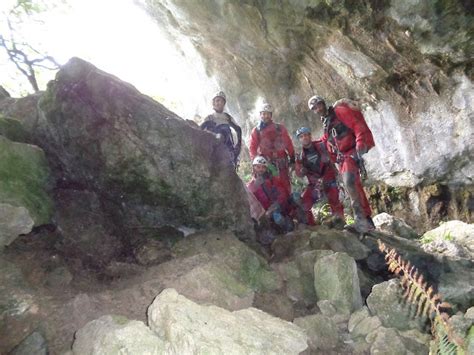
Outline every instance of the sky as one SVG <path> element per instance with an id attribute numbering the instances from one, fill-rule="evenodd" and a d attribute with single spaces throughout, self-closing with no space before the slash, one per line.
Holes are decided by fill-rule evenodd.
<path id="1" fill-rule="evenodd" d="M 61 64 L 65 63 L 72 57 L 77 56 L 90 62 L 99 68 L 116 76 L 130 83 L 143 93 L 153 97 L 184 118 L 194 119 L 195 114 L 206 115 L 211 108 L 210 102 L 213 93 L 219 89 L 214 79 L 207 76 L 203 64 L 194 48 L 183 38 L 180 44 L 182 50 L 186 51 L 186 57 L 182 56 L 174 44 L 170 43 L 151 17 L 131 0 L 68 0 L 66 9 L 49 11 L 42 16 L 43 23 L 22 23 L 20 32 L 30 43 L 39 43 L 40 48 L 45 50 Z M 23 96 L 26 88 L 31 91 L 29 85 L 8 59 L 4 50 L 0 47 L 0 82 L 14 97 Z M 41 75 L 40 89 L 45 89 L 47 81 L 53 79 L 54 71 Z M 12 7 L 16 0 L 1 0 L 0 5 L 0 12 Z M 0 31 L 4 28 L 6 22 L 2 16 L 0 20 Z"/>

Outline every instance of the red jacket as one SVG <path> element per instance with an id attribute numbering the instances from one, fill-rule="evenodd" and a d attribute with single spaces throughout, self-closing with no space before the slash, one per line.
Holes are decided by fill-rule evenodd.
<path id="1" fill-rule="evenodd" d="M 266 210 L 274 203 L 278 203 L 283 210 L 285 208 L 289 197 L 284 183 L 279 177 L 273 176 L 270 174 L 265 174 L 263 184 L 258 184 L 255 175 L 252 179 L 247 185 L 248 189 L 252 192 L 265 209 Z"/>
<path id="2" fill-rule="evenodd" d="M 328 114 L 325 119 L 324 133 L 321 139 L 326 142 L 331 153 L 337 153 L 337 150 L 344 154 L 352 154 L 356 149 L 359 150 L 365 148 L 368 150 L 375 146 L 375 143 L 371 132 L 365 121 L 361 112 L 350 108 L 346 105 L 341 104 L 335 107 L 329 107 Z"/>
<path id="3" fill-rule="evenodd" d="M 306 176 L 310 184 L 317 182 L 317 180 L 322 178 L 325 183 L 336 179 L 337 173 L 332 163 L 324 141 L 320 140 L 312 141 L 312 147 L 302 149 L 301 153 L 296 160 L 295 169 L 296 176 L 302 177 Z M 305 172 L 302 171 L 304 167 Z"/>
<path id="4" fill-rule="evenodd" d="M 292 141 L 286 128 L 282 125 L 271 122 L 266 125 L 260 122 L 260 124 L 252 130 L 249 145 L 249 150 L 251 161 L 258 155 L 261 155 L 270 160 L 277 158 L 285 158 L 288 156 L 294 159 L 295 153 Z"/>

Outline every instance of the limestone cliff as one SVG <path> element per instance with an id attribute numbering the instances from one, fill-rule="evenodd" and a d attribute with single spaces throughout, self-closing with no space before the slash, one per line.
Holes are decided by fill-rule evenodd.
<path id="1" fill-rule="evenodd" d="M 435 217 L 440 220 L 449 214 L 448 210 L 462 210 L 462 218 L 472 219 L 472 178 L 474 174 L 473 151 L 474 90 L 472 82 L 473 32 L 473 7 L 466 1 L 434 1 L 422 0 L 409 2 L 385 1 L 314 0 L 298 1 L 222 1 L 146 0 L 143 5 L 178 46 L 183 37 L 191 41 L 206 63 L 208 72 L 216 78 L 232 99 L 228 106 L 248 132 L 258 119 L 254 109 L 257 99 L 266 98 L 276 107 L 275 120 L 284 121 L 291 130 L 303 125 L 310 125 L 317 136 L 322 131 L 319 119 L 306 108 L 307 99 L 315 93 L 325 96 L 330 102 L 344 96 L 357 99 L 363 104 L 365 116 L 374 133 L 377 147 L 367 155 L 367 164 L 374 189 L 380 194 L 386 187 L 375 187 L 375 183 L 383 182 L 393 187 L 414 189 L 415 194 L 398 209 L 415 212 L 426 221 L 432 218 L 430 205 L 419 206 L 416 201 L 424 201 L 423 192 L 429 184 L 436 183 L 450 195 L 443 208 L 447 212 Z"/>

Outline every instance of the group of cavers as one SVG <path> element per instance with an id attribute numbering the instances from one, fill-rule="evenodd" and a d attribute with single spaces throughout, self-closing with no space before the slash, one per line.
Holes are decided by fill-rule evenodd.
<path id="1" fill-rule="evenodd" d="M 323 135 L 318 139 L 313 139 L 310 128 L 302 127 L 296 131 L 296 136 L 301 145 L 301 151 L 296 154 L 290 135 L 283 124 L 273 122 L 273 107 L 268 103 L 263 103 L 259 109 L 260 121 L 250 134 L 249 151 L 252 164 L 252 179 L 247 185 L 248 191 L 253 200 L 258 200 L 258 206 L 250 202 L 252 216 L 256 216 L 261 221 L 265 221 L 279 231 L 286 232 L 293 230 L 295 219 L 299 224 L 316 225 L 312 210 L 313 206 L 325 196 L 330 206 L 332 226 L 344 226 L 344 209 L 340 199 L 340 192 L 341 186 L 350 199 L 354 222 L 350 227 L 360 233 L 367 233 L 375 228 L 371 216 L 371 208 L 362 186 L 361 175 L 365 170 L 362 156 L 375 145 L 372 134 L 360 110 L 351 100 L 343 99 L 329 107 L 321 96 L 312 96 L 308 102 L 308 107 L 321 118 L 324 130 Z M 229 150 L 233 165 L 237 166 L 242 144 L 242 131 L 231 116 L 224 111 L 227 96 L 220 90 L 212 100 L 214 112 L 205 118 L 200 128 L 215 133 Z M 302 192 L 292 192 L 291 183 L 291 170 L 300 178 L 307 177 L 307 185 Z M 258 209 L 263 211 L 260 215 Z"/>

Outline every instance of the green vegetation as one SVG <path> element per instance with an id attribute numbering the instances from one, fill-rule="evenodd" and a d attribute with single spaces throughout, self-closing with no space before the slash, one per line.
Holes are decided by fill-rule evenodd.
<path id="1" fill-rule="evenodd" d="M 0 135 L 4 136 L 10 140 L 17 142 L 26 142 L 28 137 L 27 133 L 24 129 L 20 121 L 13 119 L 4 117 L 0 115 Z"/>
<path id="2" fill-rule="evenodd" d="M 451 305 L 443 301 L 440 295 L 434 291 L 434 288 L 425 281 L 423 274 L 418 271 L 416 267 L 409 262 L 402 259 L 395 249 L 388 247 L 379 240 L 379 248 L 381 252 L 385 253 L 386 262 L 388 266 L 388 270 L 400 278 L 400 283 L 404 290 L 403 299 L 407 302 L 414 304 L 416 307 L 416 317 L 427 317 L 431 322 L 431 331 L 433 338 L 430 354 L 438 354 L 461 355 L 465 353 L 465 340 L 454 329 L 450 317 L 446 311 L 451 309 Z"/>
<path id="3" fill-rule="evenodd" d="M 0 135 L 0 202 L 7 203 L 17 206 L 23 206 L 27 208 L 36 224 L 34 225 L 39 225 L 49 223 L 52 212 L 52 202 L 46 191 L 49 183 L 49 172 L 44 154 L 42 150 L 36 147 L 19 143 L 14 143 Z"/>

